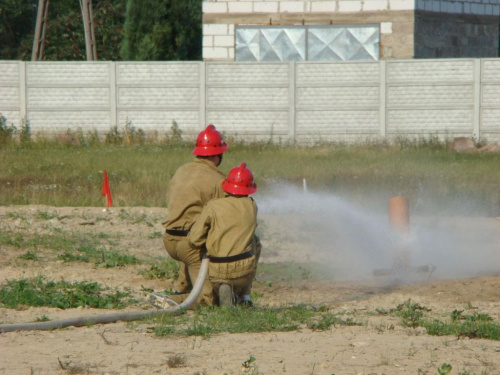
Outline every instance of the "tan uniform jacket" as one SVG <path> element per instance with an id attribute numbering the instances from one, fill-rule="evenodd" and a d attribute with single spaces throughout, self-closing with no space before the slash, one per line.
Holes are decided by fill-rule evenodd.
<path id="1" fill-rule="evenodd" d="M 224 176 L 211 161 L 203 159 L 197 158 L 192 162 L 188 163 L 180 167 L 176 172 L 170 182 L 167 194 L 168 213 L 166 219 L 162 224 L 166 229 L 183 230 L 189 230 L 195 220 L 207 203 L 214 198 L 220 198 L 226 195 L 221 186 Z"/>
<path id="2" fill-rule="evenodd" d="M 190 242 L 196 247 L 206 246 L 208 256 L 225 257 L 241 254 L 253 250 L 255 254 L 259 241 L 255 234 L 257 223 L 257 206 L 251 197 L 239 196 L 229 196 L 221 199 L 214 199 L 207 204 L 193 226 L 188 237 Z M 211 279 L 237 278 L 255 272 L 257 259 L 256 254 L 250 258 L 224 263 L 210 263 L 209 272 Z"/>

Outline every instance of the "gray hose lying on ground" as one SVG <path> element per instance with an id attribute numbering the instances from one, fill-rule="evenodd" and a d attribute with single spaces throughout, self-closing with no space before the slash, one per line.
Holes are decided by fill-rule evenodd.
<path id="1" fill-rule="evenodd" d="M 196 300 L 201 292 L 205 280 L 208 272 L 209 259 L 205 256 L 202 260 L 200 271 L 192 290 L 187 299 L 177 306 L 168 309 L 141 311 L 143 312 L 135 312 L 107 314 L 95 316 L 79 317 L 54 321 L 26 323 L 12 324 L 0 324 L 0 333 L 28 330 L 51 330 L 73 326 L 77 327 L 95 324 L 103 324 L 114 323 L 118 321 L 133 321 L 151 317 L 163 314 L 170 314 L 178 312 L 184 309 L 188 309 Z"/>

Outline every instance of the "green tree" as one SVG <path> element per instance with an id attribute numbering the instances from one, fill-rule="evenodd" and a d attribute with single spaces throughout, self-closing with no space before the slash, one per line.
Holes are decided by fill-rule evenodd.
<path id="1" fill-rule="evenodd" d="M 49 10 L 49 14 L 46 26 L 46 32 L 44 48 L 43 60 L 86 60 L 85 39 L 80 5 L 79 1 L 69 0 L 50 1 Z"/>
<path id="2" fill-rule="evenodd" d="M 120 60 L 120 47 L 123 39 L 125 18 L 126 0 L 105 0 L 99 1 L 93 6 L 94 14 L 94 25 L 98 60 Z"/>
<path id="3" fill-rule="evenodd" d="M 121 55 L 124 60 L 133 60 L 137 61 L 148 60 L 201 60 L 202 22 L 202 5 L 201 0 L 128 0 L 126 12 L 125 33 L 121 51 Z"/>
<path id="4" fill-rule="evenodd" d="M 49 14 L 46 26 L 46 31 L 43 60 L 86 60 L 85 40 L 83 22 L 79 0 L 59 0 L 49 2 Z M 30 60 L 31 58 L 38 0 L 0 0 L 0 18 L 2 22 L 0 26 L 0 59 L 13 59 Z M 120 46 L 124 32 L 125 10 L 126 0 L 93 0 L 93 11 L 94 29 L 98 60 L 120 60 Z"/>
<path id="5" fill-rule="evenodd" d="M 79 1 L 73 0 L 58 0 L 50 3 L 49 12 L 49 17 L 44 55 L 43 60 L 86 60 L 85 37 L 82 15 Z M 125 20 L 125 8 L 126 0 L 102 0 L 93 2 L 93 11 L 94 33 L 96 44 L 98 60 L 119 60 L 120 43 L 123 37 L 123 24 Z"/>
<path id="6" fill-rule="evenodd" d="M 34 0 L 0 0 L 0 59 L 9 60 L 18 59 L 23 49 L 21 41 L 25 43 L 33 33 L 34 17 L 36 18 Z"/>

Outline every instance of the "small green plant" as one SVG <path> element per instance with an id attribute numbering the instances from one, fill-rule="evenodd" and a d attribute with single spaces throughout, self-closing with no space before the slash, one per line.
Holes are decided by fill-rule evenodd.
<path id="1" fill-rule="evenodd" d="M 118 125 L 116 125 L 111 127 L 109 131 L 105 136 L 104 142 L 105 144 L 114 145 L 122 145 L 124 137 L 123 136 L 118 129 Z"/>
<path id="2" fill-rule="evenodd" d="M 438 371 L 439 375 L 446 375 L 450 373 L 452 369 L 452 366 L 450 364 L 444 363 L 443 363 L 439 369 L 438 367 Z"/>
<path id="3" fill-rule="evenodd" d="M 148 239 L 155 239 L 162 238 L 163 234 L 163 232 L 159 231 L 155 231 L 153 232 L 148 235 Z"/>
<path id="4" fill-rule="evenodd" d="M 468 310 L 477 309 L 477 307 L 475 307 L 470 301 L 468 302 L 467 303 L 465 307 Z"/>
<path id="5" fill-rule="evenodd" d="M 242 367 L 245 369 L 247 369 L 255 367 L 255 363 L 256 359 L 253 355 L 250 355 L 249 358 L 242 363 Z"/>
<path id="6" fill-rule="evenodd" d="M 463 311 L 461 310 L 454 310 L 451 314 L 451 321 L 454 322 L 460 321 L 475 322 L 484 322 L 493 321 L 493 317 L 492 319 L 488 314 L 475 312 L 471 315 L 462 315 Z"/>
<path id="7" fill-rule="evenodd" d="M 190 336 L 194 335 L 208 338 L 215 334 L 224 332 L 233 333 L 264 332 L 285 332 L 298 329 L 303 324 L 307 324 L 315 314 L 313 309 L 304 305 L 291 306 L 292 307 L 275 310 L 263 309 L 249 309 L 237 307 L 232 309 L 222 309 L 214 307 L 201 308 L 195 311 L 194 316 L 168 316 L 157 320 L 157 325 L 152 328 L 156 336 Z"/>
<path id="8" fill-rule="evenodd" d="M 170 134 L 166 133 L 166 140 L 167 144 L 182 144 L 183 142 L 182 135 L 182 131 L 179 127 L 178 123 L 174 120 L 172 120 L 172 126 L 171 124 Z"/>
<path id="9" fill-rule="evenodd" d="M 260 264 L 257 276 L 271 274 L 276 281 L 283 281 L 288 282 L 305 280 L 309 281 L 326 280 L 331 279 L 331 271 L 328 271 L 324 265 L 316 263 L 299 263 L 288 261 L 285 262 L 267 263 Z M 272 283 L 268 279 L 267 283 Z"/>
<path id="10" fill-rule="evenodd" d="M 30 125 L 29 120 L 23 119 L 19 132 L 19 141 L 21 146 L 27 146 L 31 144 L 32 142 L 31 133 L 31 129 Z"/>
<path id="11" fill-rule="evenodd" d="M 0 145 L 5 145 L 12 142 L 17 131 L 16 127 L 12 124 L 8 125 L 6 117 L 4 117 L 0 112 Z"/>
<path id="12" fill-rule="evenodd" d="M 2 231 L 0 231 L 0 245 L 8 245 L 13 246 L 17 248 L 21 248 L 23 246 L 24 242 L 24 238 L 21 233 L 14 234 L 10 232 Z"/>
<path id="13" fill-rule="evenodd" d="M 154 226 L 148 218 L 149 217 L 145 214 L 132 214 L 128 211 L 124 209 L 121 209 L 119 215 L 120 220 L 129 221 L 135 224 L 145 223 L 147 226 L 152 227 Z"/>
<path id="14" fill-rule="evenodd" d="M 332 326 L 340 325 L 347 326 L 360 326 L 364 324 L 356 322 L 349 318 L 345 319 L 347 320 L 342 320 L 342 319 L 330 313 L 327 313 L 322 315 L 319 321 L 310 323 L 308 324 L 308 328 L 314 330 L 323 331 L 328 329 Z"/>
<path id="15" fill-rule="evenodd" d="M 9 212 L 6 216 L 7 218 L 17 220 L 15 219 L 26 220 L 25 216 L 17 212 Z"/>
<path id="16" fill-rule="evenodd" d="M 311 278 L 312 271 L 311 270 L 304 267 L 299 266 L 299 271 L 301 271 L 301 276 L 303 280 L 310 280 Z"/>
<path id="17" fill-rule="evenodd" d="M 404 326 L 414 328 L 418 327 L 421 323 L 422 319 L 424 316 L 424 312 L 432 311 L 430 309 L 422 306 L 417 303 L 411 303 L 410 299 L 405 302 L 399 305 L 394 309 L 390 310 L 393 314 L 400 317 Z"/>
<path id="18" fill-rule="evenodd" d="M 36 322 L 41 322 L 50 321 L 51 319 L 46 315 L 42 315 L 41 317 L 37 317 L 36 320 Z"/>
<path id="19" fill-rule="evenodd" d="M 142 270 L 139 272 L 144 278 L 149 279 L 177 279 L 179 275 L 179 271 L 180 267 L 178 262 L 177 262 L 171 258 L 167 258 L 166 260 L 159 261 L 151 266 L 149 270 Z"/>
<path id="20" fill-rule="evenodd" d="M 475 312 L 473 315 L 462 315 L 462 311 L 454 310 L 451 314 L 451 322 L 447 323 L 438 320 L 426 321 L 422 321 L 421 324 L 426 330 L 428 334 L 437 336 L 450 335 L 454 335 L 459 338 L 463 337 L 474 338 L 481 338 L 495 340 L 500 340 L 500 325 L 492 321 L 493 319 L 487 314 Z"/>
<path id="21" fill-rule="evenodd" d="M 135 302 L 127 292 L 122 292 L 108 288 L 104 288 L 96 282 L 79 282 L 71 283 L 64 281 L 53 281 L 47 280 L 43 275 L 36 278 L 32 279 L 26 279 L 10 280 L 0 288 L 0 297 L 1 305 L 8 308 L 17 308 L 21 305 L 30 306 L 42 306 L 55 307 L 63 309 L 73 308 L 83 306 L 106 309 L 117 308 L 122 308 L 130 304 Z"/>
<path id="22" fill-rule="evenodd" d="M 259 292 L 253 291 L 251 293 L 251 297 L 252 301 L 254 301 L 258 300 L 258 299 L 263 297 L 264 294 Z"/>
<path id="23" fill-rule="evenodd" d="M 34 252 L 28 251 L 19 257 L 19 259 L 26 260 L 38 260 L 38 256 L 37 256 L 36 252 Z"/>
<path id="24" fill-rule="evenodd" d="M 167 336 L 174 335 L 176 331 L 174 327 L 170 326 L 165 326 L 161 325 L 163 326 L 158 326 L 154 328 L 155 337 L 156 336 L 160 337 L 163 336 Z"/>
<path id="25" fill-rule="evenodd" d="M 389 358 L 385 355 L 381 355 L 381 357 L 379 365 L 382 366 L 387 366 L 391 363 L 390 362 Z"/>
<path id="26" fill-rule="evenodd" d="M 57 217 L 57 213 L 50 213 L 46 211 L 37 211 L 36 216 L 38 218 L 45 220 L 50 220 Z"/>
<path id="27" fill-rule="evenodd" d="M 413 343 L 412 343 L 409 350 L 408 355 L 408 356 L 412 357 L 416 355 L 418 353 L 419 349 L 415 347 Z"/>
<path id="28" fill-rule="evenodd" d="M 96 147 L 100 145 L 101 144 L 101 140 L 98 133 L 96 129 L 93 130 L 89 131 L 88 131 L 86 137 L 81 131 L 78 135 L 78 140 L 79 138 L 80 142 L 81 145 L 90 147 L 92 146 Z"/>
<path id="29" fill-rule="evenodd" d="M 84 262 L 88 263 L 92 262 L 101 267 L 109 268 L 120 267 L 132 264 L 139 264 L 142 262 L 133 255 L 122 254 L 116 251 L 106 251 L 103 247 L 97 248 L 92 245 L 83 245 L 74 250 L 67 250 L 57 258 L 68 262 L 73 261 Z"/>
<path id="30" fill-rule="evenodd" d="M 124 144 L 128 146 L 129 145 L 139 144 L 140 145 L 144 144 L 145 140 L 145 134 L 143 130 L 141 129 L 137 129 L 129 119 L 127 119 L 126 122 L 124 132 L 123 140 Z"/>
<path id="31" fill-rule="evenodd" d="M 186 356 L 182 354 L 175 354 L 173 355 L 168 357 L 167 362 L 168 367 L 171 368 L 177 368 L 185 366 L 187 361 L 186 360 Z"/>

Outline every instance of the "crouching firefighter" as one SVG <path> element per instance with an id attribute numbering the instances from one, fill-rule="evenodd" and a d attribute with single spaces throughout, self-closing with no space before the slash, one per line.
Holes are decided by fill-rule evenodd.
<path id="1" fill-rule="evenodd" d="M 261 250 L 260 240 L 255 233 L 257 225 L 257 205 L 249 195 L 255 193 L 257 189 L 252 173 L 245 163 L 241 163 L 241 165 L 232 169 L 228 175 L 227 179 L 222 182 L 222 189 L 227 193 L 227 197 L 214 199 L 208 202 L 192 227 L 188 236 L 189 241 L 193 247 L 200 249 L 206 248 L 207 255 L 210 260 L 208 276 L 219 305 L 228 307 L 237 304 L 251 307 L 253 305 L 250 297 L 253 279 L 254 279 Z"/>
<path id="2" fill-rule="evenodd" d="M 192 225 L 202 211 L 203 207 L 212 199 L 226 196 L 220 185 L 226 177 L 217 168 L 222 162 L 223 154 L 228 148 L 221 135 L 214 125 L 208 125 L 205 130 L 201 131 L 197 138 L 196 145 L 192 153 L 196 156 L 195 160 L 180 167 L 171 179 L 167 193 L 168 211 L 166 220 L 162 223 L 165 229 L 163 241 L 166 250 L 171 257 L 181 263 L 179 278 L 177 281 L 175 294 L 168 298 L 160 294 L 156 295 L 159 306 L 164 306 L 166 301 L 179 304 L 185 300 L 191 291 L 200 271 L 201 263 L 203 254 L 189 243 L 187 236 Z M 193 307 L 202 306 L 212 306 L 214 297 L 211 286 L 207 279 L 200 294 Z M 153 297 L 152 303 L 156 305 Z"/>

